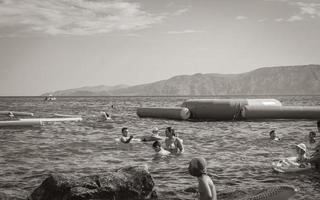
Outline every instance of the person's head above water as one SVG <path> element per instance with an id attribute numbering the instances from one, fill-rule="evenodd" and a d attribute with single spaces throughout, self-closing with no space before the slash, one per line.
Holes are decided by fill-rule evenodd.
<path id="1" fill-rule="evenodd" d="M 127 137 L 128 133 L 128 128 L 124 127 L 121 129 L 121 131 L 123 136 Z"/>
<path id="2" fill-rule="evenodd" d="M 313 131 L 312 130 L 309 134 L 309 138 L 313 138 L 312 139 L 316 137 L 316 133 Z"/>
<path id="3" fill-rule="evenodd" d="M 307 151 L 306 145 L 302 143 L 301 143 L 297 145 L 296 144 L 296 149 L 298 154 L 305 154 Z"/>
<path id="4" fill-rule="evenodd" d="M 275 130 L 271 130 L 269 134 L 270 138 L 271 139 L 275 139 L 276 138 L 276 134 Z"/>
<path id="5" fill-rule="evenodd" d="M 201 157 L 196 157 L 198 158 L 194 158 L 190 161 L 189 165 L 188 170 L 190 174 L 191 175 L 197 177 L 203 176 L 202 175 L 207 173 L 207 164 L 205 159 Z"/>
<path id="6" fill-rule="evenodd" d="M 161 150 L 161 143 L 159 141 L 155 141 L 152 145 L 153 149 L 157 152 Z"/>
<path id="7" fill-rule="evenodd" d="M 171 137 L 175 136 L 175 130 L 171 127 L 167 127 L 165 131 L 166 137 Z"/>
<path id="8" fill-rule="evenodd" d="M 154 134 L 157 134 L 159 130 L 157 127 L 154 127 L 152 130 L 153 135 Z"/>

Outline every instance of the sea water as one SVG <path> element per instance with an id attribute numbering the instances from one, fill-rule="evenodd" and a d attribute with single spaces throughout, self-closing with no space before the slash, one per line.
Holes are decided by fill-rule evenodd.
<path id="1" fill-rule="evenodd" d="M 0 128 L 0 199 L 24 199 L 51 173 L 59 173 L 83 175 L 88 175 L 111 170 L 130 165 L 147 165 L 154 179 L 160 199 L 178 199 L 189 200 L 197 198 L 195 194 L 185 189 L 197 187 L 197 180 L 188 174 L 187 169 L 188 163 L 193 157 L 202 156 L 207 160 L 209 174 L 213 180 L 219 194 L 224 194 L 222 199 L 229 199 L 228 195 L 237 192 L 246 193 L 277 185 L 289 185 L 299 188 L 298 194 L 292 199 L 303 200 L 311 200 L 320 199 L 320 174 L 316 172 L 282 174 L 273 172 L 271 168 L 272 161 L 282 158 L 292 156 L 294 152 L 294 145 L 303 142 L 308 144 L 307 136 L 309 132 L 316 130 L 316 120 L 275 120 L 211 122 L 204 121 L 198 122 L 142 118 L 136 116 L 136 107 L 143 106 L 180 106 L 184 100 L 197 97 L 60 97 L 55 101 L 43 101 L 43 97 L 0 97 L 0 110 L 8 110 L 32 112 L 38 117 L 53 117 L 54 113 L 62 114 L 81 115 L 85 119 L 81 122 L 48 123 L 39 128 Z M 121 137 L 121 127 L 128 127 L 130 133 L 137 137 L 150 134 L 153 127 L 159 127 L 160 135 L 164 135 L 164 129 L 167 125 L 174 127 L 184 141 L 185 151 L 182 155 L 174 155 L 164 158 L 155 157 L 150 143 L 137 143 L 126 145 L 119 144 L 116 139 Z M 275 98 L 279 100 L 285 105 L 320 105 L 320 96 L 264 96 L 254 97 L 249 98 Z M 98 122 L 97 117 L 101 111 L 108 112 L 115 121 L 111 123 Z M 268 141 L 269 133 L 274 128 L 282 139 L 278 142 L 272 142 Z M 203 97 L 206 98 L 247 98 L 239 96 L 235 97 L 230 96 L 224 97 Z"/>

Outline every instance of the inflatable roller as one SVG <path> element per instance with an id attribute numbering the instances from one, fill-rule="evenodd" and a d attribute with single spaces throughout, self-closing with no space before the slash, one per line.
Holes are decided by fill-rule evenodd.
<path id="1" fill-rule="evenodd" d="M 142 107 L 137 109 L 137 115 L 142 118 L 143 117 L 158 118 L 171 119 L 184 120 L 189 119 L 190 115 L 190 112 L 188 108 L 165 108 L 147 107 Z"/>
<path id="2" fill-rule="evenodd" d="M 35 114 L 28 112 L 23 112 L 9 111 L 0 111 L 0 115 L 9 115 L 10 112 L 14 114 L 12 115 L 19 116 L 32 116 Z"/>
<path id="3" fill-rule="evenodd" d="M 40 126 L 42 125 L 42 121 L 41 120 L 33 121 L 23 121 L 17 120 L 19 121 L 0 121 L 0 127 L 19 127 L 36 126 Z"/>
<path id="4" fill-rule="evenodd" d="M 242 117 L 246 119 L 320 119 L 320 106 L 251 106 L 247 105 L 249 106 L 244 106 L 241 112 Z"/>
<path id="5" fill-rule="evenodd" d="M 192 99 L 185 101 L 182 105 L 182 107 L 186 107 L 190 110 L 192 119 L 198 119 L 221 120 L 230 120 L 241 119 L 241 110 L 243 106 L 248 105 L 279 106 L 282 104 L 277 100 L 273 99 Z"/>
<path id="6" fill-rule="evenodd" d="M 48 122 L 57 122 L 72 121 L 82 121 L 82 118 L 80 117 L 74 117 L 72 118 L 39 118 L 25 119 L 21 119 L 18 121 L 31 122 L 35 121 Z"/>

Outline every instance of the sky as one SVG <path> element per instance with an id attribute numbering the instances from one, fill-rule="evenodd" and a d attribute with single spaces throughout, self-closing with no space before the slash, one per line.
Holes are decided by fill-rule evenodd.
<path id="1" fill-rule="evenodd" d="M 31 96 L 59 90 L 98 85 L 116 85 L 120 84 L 133 85 L 148 83 L 165 79 L 178 75 L 201 73 L 215 73 L 230 74 L 247 72 L 262 67 L 314 64 L 320 64 L 320 0 L 314 0 L 135 0 L 0 0 L 0 96 Z"/>

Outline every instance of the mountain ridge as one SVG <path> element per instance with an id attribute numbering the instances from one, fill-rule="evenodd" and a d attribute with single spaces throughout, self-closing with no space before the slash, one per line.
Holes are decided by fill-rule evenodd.
<path id="1" fill-rule="evenodd" d="M 320 94 L 320 65 L 312 64 L 308 65 L 287 66 L 271 67 L 263 67 L 247 72 L 236 74 L 224 74 L 210 73 L 204 74 L 198 73 L 190 75 L 180 75 L 174 76 L 168 79 L 139 85 L 118 87 L 112 86 L 105 86 L 105 90 L 99 90 L 94 87 L 81 87 L 83 88 L 92 90 L 84 90 L 79 88 L 54 92 L 53 95 L 58 96 L 78 96 L 73 94 L 84 94 L 88 93 L 90 95 L 81 95 L 84 96 L 183 96 L 194 95 L 198 96 L 205 95 L 287 95 L 313 95 Z M 76 93 L 72 91 L 76 89 Z"/>

